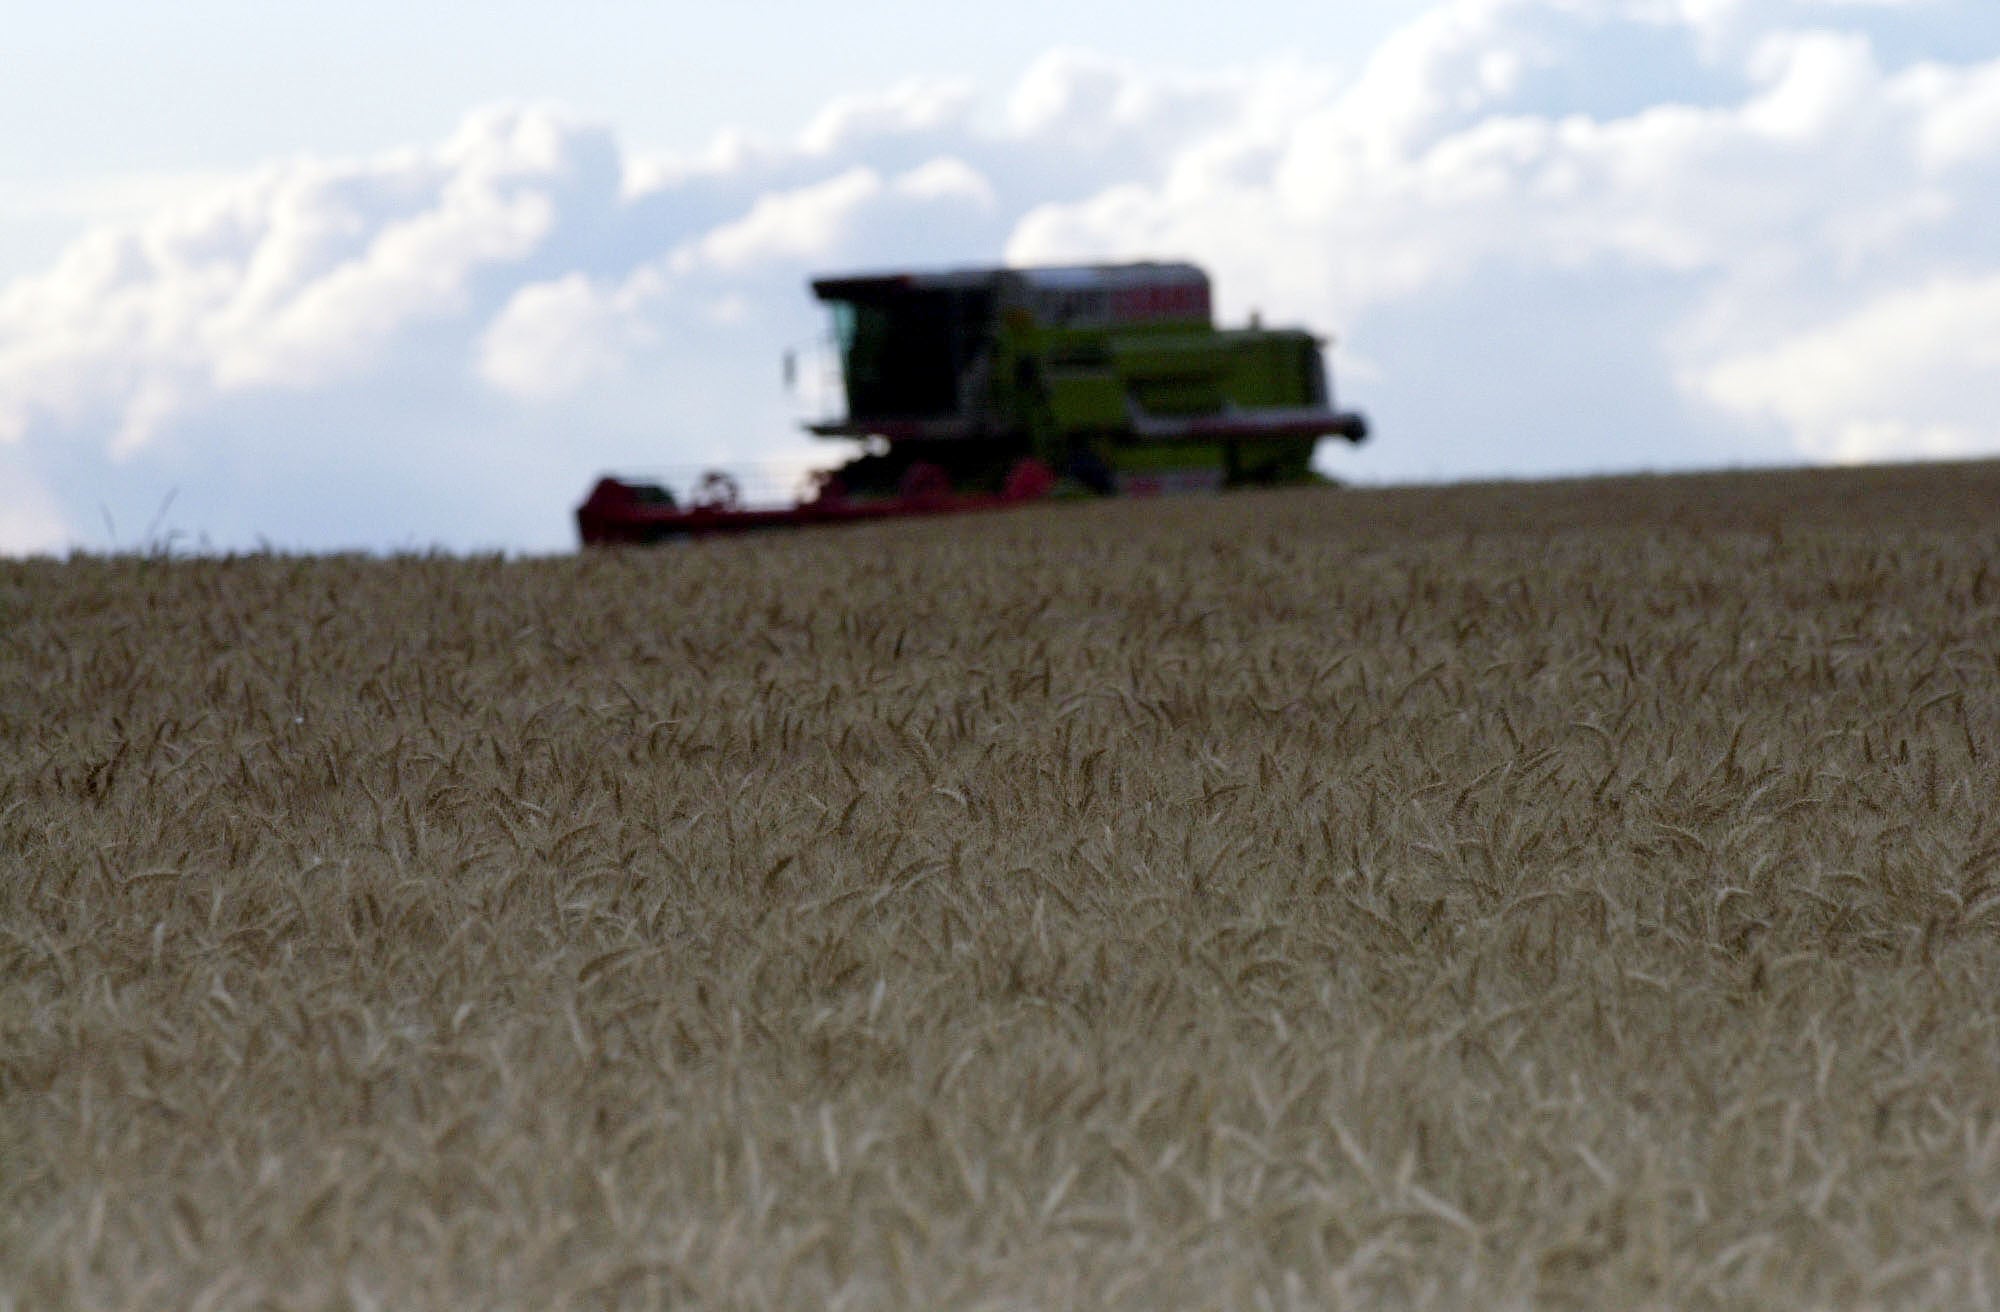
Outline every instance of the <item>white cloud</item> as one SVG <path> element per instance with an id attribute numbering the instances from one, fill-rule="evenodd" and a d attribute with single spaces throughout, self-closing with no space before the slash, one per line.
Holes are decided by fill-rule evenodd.
<path id="1" fill-rule="evenodd" d="M 509 196 L 461 180 L 447 187 L 432 210 L 379 230 L 362 255 L 339 266 L 278 305 L 259 305 L 247 299 L 227 306 L 217 318 L 222 340 L 214 362 L 214 383 L 222 390 L 274 384 L 306 386 L 351 372 L 410 323 L 459 311 L 469 304 L 468 282 L 480 266 L 516 263 L 532 251 L 556 221 L 549 197 L 534 193 Z"/>
<path id="2" fill-rule="evenodd" d="M 1817 31 L 1781 34 L 1770 38 L 1754 54 L 1749 67 L 1751 76 L 1768 84 L 1745 108 L 1741 117 L 1745 126 L 1782 142 L 1810 143 L 1839 128 L 1843 119 L 1864 114 L 1881 79 L 1869 40 L 1857 34 Z"/>
<path id="3" fill-rule="evenodd" d="M 1952 26 L 1976 0 L 1864 5 L 1805 0 L 1446 0 L 1383 45 L 1354 79 L 1293 59 L 1253 69 L 1169 73 L 1074 49 L 1049 52 L 1008 89 L 923 80 L 832 103 L 789 142 L 724 132 L 699 155 L 652 157 L 549 106 L 479 110 L 445 141 L 347 161 L 297 159 L 172 197 L 153 215 L 85 235 L 44 272 L 0 288 L 0 444 L 17 476 L 0 488 L 6 550 L 89 521 L 100 501 L 143 520 L 174 485 L 176 514 L 218 542 L 562 545 L 568 496 L 603 465 L 801 453 L 775 361 L 816 329 L 803 281 L 813 272 L 1012 260 L 1191 256 L 1210 265 L 1223 309 L 1340 332 L 1367 356 L 1367 383 L 1347 398 L 1375 413 L 1381 437 L 1343 466 L 1373 477 L 2000 449 L 2000 436 L 1977 402 L 1990 367 L 2000 243 L 1984 220 L 2000 201 L 2000 50 L 1965 49 Z"/>
<path id="4" fill-rule="evenodd" d="M 632 268 L 621 280 L 599 280 L 574 272 L 516 290 L 478 339 L 475 370 L 482 379 L 505 394 L 525 401 L 548 402 L 564 398 L 623 369 L 635 355 L 659 343 L 654 316 L 676 313 L 676 288 L 696 288 L 677 312 L 705 314 L 714 324 L 742 325 L 753 317 L 750 301 L 738 291 L 711 291 L 716 280 L 755 276 L 755 270 L 775 264 L 793 268 L 825 259 L 871 227 L 896 226 L 913 215 L 947 216 L 955 209 L 991 210 L 998 201 L 990 183 L 962 159 L 942 156 L 888 180 L 872 169 L 859 166 L 817 183 L 758 196 L 743 214 Z"/>
<path id="5" fill-rule="evenodd" d="M 1664 23 L 1656 6 L 1469 0 L 1439 8 L 1386 44 L 1354 84 L 1300 119 L 1268 170 L 1220 179 L 1184 173 L 1034 208 L 1017 227 L 1007 253 L 1021 262 L 1177 250 L 1198 256 L 1224 275 L 1224 293 L 1365 332 L 1372 321 L 1433 304 L 1439 331 L 1468 356 L 1506 351 L 1546 372 L 1544 351 L 1511 343 L 1506 323 L 1467 326 L 1445 316 L 1489 282 L 1518 286 L 1523 318 L 1561 335 L 1543 310 L 1577 294 L 1579 271 L 1615 294 L 1623 279 L 1671 277 L 1683 291 L 1674 310 L 1635 301 L 1622 331 L 1660 379 L 1701 379 L 1777 335 L 1802 335 L 1911 286 L 1963 286 L 2000 267 L 2000 247 L 1983 219 L 2000 165 L 2000 62 L 1949 64 L 1940 56 L 1885 70 L 1869 37 L 1857 31 L 1776 28 L 1702 56 L 1735 92 L 1603 113 L 1564 88 L 1570 73 L 1636 47 L 1662 65 L 1725 18 L 1741 25 L 1755 5 L 1720 6 Z M 1873 415 L 1865 444 L 1794 403 L 1726 407 L 1777 422 L 1787 446 L 1761 452 L 1823 458 L 2000 450 L 2000 425 L 1976 413 L 1980 378 L 1949 331 L 1925 332 L 1934 383 L 1954 399 L 1951 423 L 1925 417 L 1915 389 L 1895 389 L 1891 412 Z M 1893 367 L 1839 359 L 1874 347 L 1857 332 L 1822 338 L 1796 368 L 1837 368 L 1882 380 L 1912 359 L 1892 353 Z M 1577 426 L 1559 401 L 1567 379 L 1550 375 L 1548 413 L 1534 420 Z M 1603 463 L 1673 463 L 1673 451 L 1606 451 Z M 1935 293 L 1909 300 L 1901 319 L 1945 315 L 1945 302 Z M 1535 453 L 1522 448 L 1488 468 L 1536 468 Z M 1717 399 L 1712 386 L 1688 383 L 1682 394 L 1695 407 Z M 1387 391 L 1398 391 L 1394 363 L 1371 351 Z"/>
<path id="6" fill-rule="evenodd" d="M 929 134 L 945 130 L 963 130 L 976 99 L 974 88 L 962 82 L 913 80 L 880 93 L 843 97 L 830 104 L 817 115 L 801 136 L 800 144 L 807 153 L 819 156 L 834 155 L 879 138 Z"/>
<path id="7" fill-rule="evenodd" d="M 511 297 L 478 341 L 477 371 L 484 380 L 502 392 L 525 401 L 554 401 L 622 368 L 633 352 L 651 340 L 641 305 L 649 283 L 638 281 L 608 292 L 578 272 L 523 287 Z"/>
<path id="8" fill-rule="evenodd" d="M 1027 70 L 1009 98 L 1008 111 L 1011 130 L 1025 136 L 1095 134 L 1142 122 L 1159 110 L 1164 90 L 1131 65 L 1114 61 L 1091 51 L 1065 48 L 1049 52 Z"/>
<path id="9" fill-rule="evenodd" d="M 1810 456 L 1844 462 L 2000 452 L 2000 417 L 1992 409 L 1993 380 L 2000 377 L 2000 274 L 1969 280 L 1942 280 L 1882 297 L 1848 316 L 1765 349 L 1749 351 L 1716 364 L 1691 381 L 1713 401 L 1750 419 L 1780 422 Z"/>
<path id="10" fill-rule="evenodd" d="M 896 188 L 902 195 L 924 202 L 956 200 L 989 209 L 997 204 L 997 195 L 988 180 L 963 160 L 952 157 L 943 157 L 931 161 L 903 175 L 896 180 Z"/>
<path id="11" fill-rule="evenodd" d="M 561 169 L 558 126 L 543 112 L 486 112 L 434 153 L 402 152 L 355 164 L 302 161 L 271 168 L 132 227 L 103 229 L 80 241 L 48 275 L 18 281 L 0 294 L 0 438 L 19 439 L 33 423 L 108 425 L 113 453 L 129 457 L 178 416 L 233 392 L 276 386 L 302 388 L 356 378 L 412 325 L 464 311 L 470 284 L 480 269 L 519 263 L 550 230 L 556 209 L 545 183 Z"/>
<path id="12" fill-rule="evenodd" d="M 884 193 L 883 178 L 873 169 L 859 165 L 817 184 L 759 198 L 748 214 L 707 234 L 683 260 L 684 268 L 706 262 L 727 271 L 775 259 L 811 259 L 824 257 L 861 210 Z"/>
<path id="13" fill-rule="evenodd" d="M 1985 164 L 1989 169 L 2000 152 L 2000 62 L 1960 69 L 1929 66 L 1915 72 L 1900 86 L 1901 94 L 1920 112 L 1922 125 L 1918 141 L 1920 160 L 1928 172 L 1944 173 L 1962 166 Z"/>

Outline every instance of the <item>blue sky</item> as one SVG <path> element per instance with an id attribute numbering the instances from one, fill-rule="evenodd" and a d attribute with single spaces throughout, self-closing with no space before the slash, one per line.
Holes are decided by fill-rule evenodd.
<path id="1" fill-rule="evenodd" d="M 1326 452 L 1325 466 L 1356 481 L 2000 454 L 1993 381 L 2000 354 L 2000 8 L 1985 0 L 1448 0 L 1357 6 L 1242 0 L 1219 25 L 1212 11 L 1023 0 L 982 21 L 907 0 L 688 7 L 591 0 L 572 6 L 195 2 L 169 7 L 86 0 L 10 13 L 0 63 L 0 553 L 141 545 L 148 534 L 211 547 L 561 549 L 572 540 L 568 511 L 599 469 L 811 458 L 795 423 L 813 404 L 779 387 L 778 358 L 821 332 L 804 280 L 817 271 L 944 263 L 1186 257 L 1210 267 L 1225 320 L 1261 313 L 1334 333 L 1342 397 L 1378 421 L 1374 443 Z"/>

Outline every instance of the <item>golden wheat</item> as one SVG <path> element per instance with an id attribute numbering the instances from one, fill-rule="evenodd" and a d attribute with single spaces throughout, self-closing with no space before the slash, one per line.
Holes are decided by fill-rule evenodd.
<path id="1" fill-rule="evenodd" d="M 1101 504 L 557 560 L 118 558 L 0 564 L 0 1308 L 1977 1307 L 2000 1299 L 2000 469 L 1968 466 Z"/>

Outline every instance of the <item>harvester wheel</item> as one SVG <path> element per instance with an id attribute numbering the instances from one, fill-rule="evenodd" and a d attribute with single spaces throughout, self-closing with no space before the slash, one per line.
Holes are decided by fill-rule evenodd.
<path id="1" fill-rule="evenodd" d="M 1053 471 L 1040 459 L 1030 456 L 1018 460 L 1010 469 L 1003 484 L 1002 497 L 1009 502 L 1026 501 L 1040 499 L 1052 493 L 1057 481 Z"/>
<path id="2" fill-rule="evenodd" d="M 952 491 L 951 479 L 945 469 L 934 463 L 920 461 L 909 465 L 899 481 L 899 495 L 904 501 L 922 504 L 935 504 L 949 498 Z"/>
<path id="3" fill-rule="evenodd" d="M 813 472 L 808 478 L 803 499 L 805 504 L 821 506 L 836 506 L 846 503 L 849 494 L 846 483 L 837 470 L 827 469 Z"/>
<path id="4" fill-rule="evenodd" d="M 1110 468 L 1097 453 L 1086 447 L 1077 451 L 1070 460 L 1068 471 L 1071 478 L 1088 491 L 1100 495 L 1110 495 L 1116 492 L 1116 480 Z"/>

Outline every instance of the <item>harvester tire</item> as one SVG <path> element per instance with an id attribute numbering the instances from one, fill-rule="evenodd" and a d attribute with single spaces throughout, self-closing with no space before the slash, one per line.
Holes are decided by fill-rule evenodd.
<path id="1" fill-rule="evenodd" d="M 934 505 L 949 499 L 952 493 L 952 483 L 945 468 L 930 462 L 920 461 L 909 465 L 899 481 L 899 495 L 904 501 L 919 505 Z"/>
<path id="2" fill-rule="evenodd" d="M 849 499 L 849 490 L 838 470 L 818 470 L 809 477 L 803 500 L 804 504 L 823 507 L 831 507 L 844 504 Z"/>
<path id="3" fill-rule="evenodd" d="M 1043 461 L 1031 456 L 1018 460 L 1009 470 L 1002 488 L 1003 499 L 1010 502 L 1037 500 L 1047 496 L 1053 491 L 1057 481 L 1055 475 Z"/>

